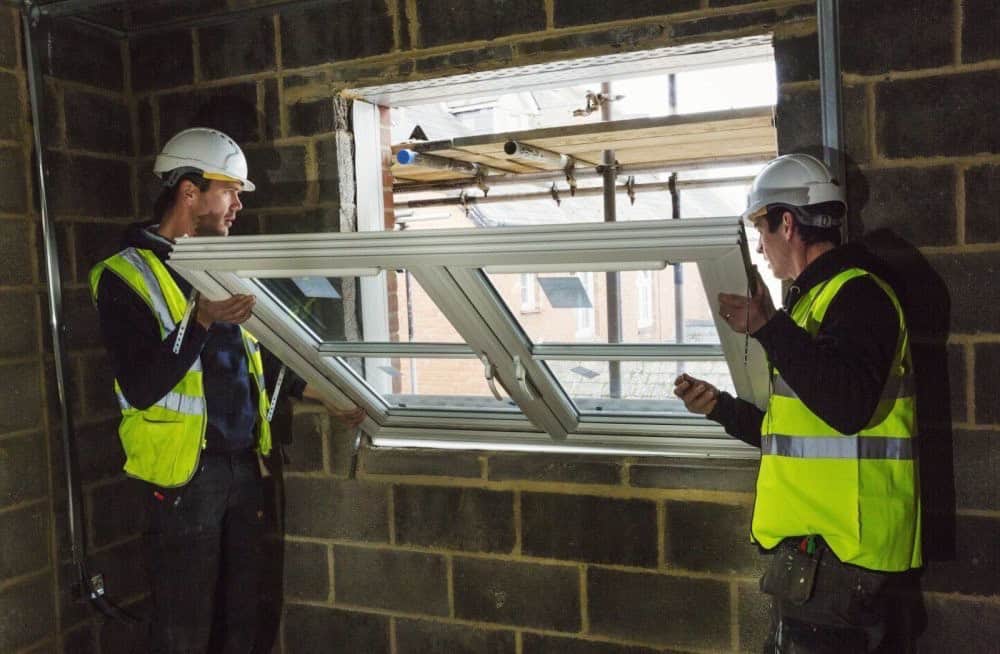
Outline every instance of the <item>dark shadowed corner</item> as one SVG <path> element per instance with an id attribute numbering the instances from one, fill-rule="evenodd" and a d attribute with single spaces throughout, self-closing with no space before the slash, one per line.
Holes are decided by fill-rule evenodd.
<path id="1" fill-rule="evenodd" d="M 848 225 L 852 240 L 859 240 L 886 265 L 889 284 L 894 288 L 902 304 L 910 335 L 916 388 L 919 471 L 921 490 L 924 563 L 954 560 L 956 549 L 956 504 L 951 405 L 952 383 L 949 373 L 947 345 L 951 314 L 951 298 L 945 282 L 916 247 L 891 229 L 881 228 L 866 233 L 861 215 L 868 199 L 868 180 L 849 157 L 846 165 L 849 197 Z M 891 618 L 900 628 L 893 633 L 905 635 L 907 642 L 886 643 L 887 651 L 912 651 L 916 640 L 926 627 L 926 614 L 921 593 L 923 574 L 921 569 L 894 579 L 892 595 L 897 599 Z M 896 215 L 893 220 L 906 220 Z"/>

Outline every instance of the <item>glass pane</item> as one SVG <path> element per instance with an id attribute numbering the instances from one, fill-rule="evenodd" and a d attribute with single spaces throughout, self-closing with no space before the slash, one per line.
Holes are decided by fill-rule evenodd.
<path id="1" fill-rule="evenodd" d="M 775 105 L 777 96 L 776 69 L 773 61 L 728 66 L 707 70 L 703 69 L 678 73 L 676 77 L 676 96 L 679 113 L 691 113 L 757 106 Z"/>
<path id="2" fill-rule="evenodd" d="M 356 278 L 297 277 L 291 278 L 257 279 L 257 283 L 262 287 L 295 318 L 319 339 L 325 341 L 360 340 L 347 337 L 344 308 L 344 293 L 353 294 L 353 291 L 345 291 L 346 288 L 356 288 Z"/>
<path id="3" fill-rule="evenodd" d="M 674 361 L 559 361 L 545 362 L 581 412 L 602 414 L 630 412 L 689 415 L 683 404 L 673 394 L 674 381 L 678 375 L 685 372 L 696 378 L 706 380 L 722 390 L 735 393 L 728 367 L 725 361 L 678 362 Z M 611 386 L 613 368 L 620 392 L 612 399 Z"/>
<path id="4" fill-rule="evenodd" d="M 409 142 L 418 128 L 434 139 L 451 138 L 557 126 L 600 123 L 603 119 L 599 105 L 587 95 L 598 92 L 606 79 L 599 78 L 566 86 L 550 86 L 529 91 L 497 92 L 474 98 L 465 98 L 392 108 L 391 139 L 393 143 Z M 662 72 L 642 77 L 611 81 L 609 109 L 613 120 L 623 120 L 775 104 L 777 94 L 776 71 L 772 60 L 676 73 L 676 107 L 671 107 L 671 82 L 669 74 Z"/>
<path id="5" fill-rule="evenodd" d="M 356 277 L 297 277 L 289 278 L 257 279 L 258 283 L 321 342 L 339 342 L 382 341 L 386 338 L 365 338 L 360 329 L 361 319 L 347 319 L 355 310 L 360 318 L 362 303 L 358 301 Z M 392 342 L 459 343 L 465 342 L 430 298 L 408 271 L 389 271 L 382 274 L 390 304 L 389 311 L 380 318 L 385 324 L 384 332 Z M 345 306 L 350 307 L 345 315 Z"/>
<path id="6" fill-rule="evenodd" d="M 593 271 L 572 273 L 487 274 L 495 289 L 533 343 L 609 343 L 608 316 L 607 273 Z M 685 263 L 657 270 L 619 272 L 621 335 L 615 342 L 630 343 L 677 343 L 718 344 L 719 339 L 696 265 Z M 534 297 L 534 304 L 525 301 Z"/>
<path id="7" fill-rule="evenodd" d="M 684 189 L 681 194 L 681 218 L 696 218 L 730 216 L 738 216 L 744 211 L 746 204 L 746 194 L 750 185 L 746 183 L 711 187 Z M 752 226 L 745 226 L 752 263 L 757 266 L 776 306 L 780 305 L 782 295 L 781 282 L 771 275 L 767 263 L 757 251 L 760 236 Z M 754 176 L 763 168 L 763 164 L 751 166 L 737 166 L 687 173 L 683 179 L 707 179 L 723 177 Z M 733 292 L 742 292 L 746 289 L 739 289 Z"/>
<path id="8" fill-rule="evenodd" d="M 681 218 L 704 218 L 734 216 L 740 216 L 746 208 L 747 189 L 750 185 L 733 185 L 683 189 L 680 194 L 681 212 Z"/>
<path id="9" fill-rule="evenodd" d="M 362 360 L 367 382 L 393 408 L 402 409 L 407 408 L 459 410 L 480 409 L 520 412 L 515 404 L 507 398 L 503 387 L 497 386 L 505 400 L 496 400 L 486 382 L 482 363 L 476 359 L 434 358 L 366 358 Z"/>

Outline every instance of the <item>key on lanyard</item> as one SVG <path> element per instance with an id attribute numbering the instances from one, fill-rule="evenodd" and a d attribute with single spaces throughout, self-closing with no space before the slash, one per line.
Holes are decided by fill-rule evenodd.
<path id="1" fill-rule="evenodd" d="M 276 408 L 279 394 L 287 368 L 287 365 L 282 364 L 277 378 L 276 383 L 271 399 L 270 405 L 267 412 L 266 417 L 267 422 L 270 423 Z"/>
<path id="2" fill-rule="evenodd" d="M 199 294 L 196 289 L 192 289 L 188 301 L 185 311 L 177 330 L 177 335 L 173 347 L 173 354 L 177 355 L 180 351 L 183 338 L 192 315 L 197 304 Z"/>

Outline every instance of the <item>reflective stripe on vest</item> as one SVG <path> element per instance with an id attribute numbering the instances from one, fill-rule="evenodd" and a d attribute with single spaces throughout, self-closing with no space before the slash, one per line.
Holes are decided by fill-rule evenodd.
<path id="1" fill-rule="evenodd" d="M 173 331 L 176 326 L 176 322 L 170 312 L 166 299 L 161 290 L 159 281 L 150 266 L 134 248 L 128 248 L 119 255 L 133 266 L 143 279 L 153 311 L 160 324 L 163 336 Z"/>
<path id="2" fill-rule="evenodd" d="M 206 404 L 204 398 L 195 396 L 186 395 L 171 391 L 153 405 L 164 409 L 186 415 L 199 416 L 206 412 Z M 115 392 L 121 411 L 135 410 L 126 399 L 120 389 L 116 388 Z"/>
<path id="3" fill-rule="evenodd" d="M 898 438 L 875 436 L 794 436 L 773 434 L 762 436 L 762 454 L 809 459 L 878 459 L 913 460 L 912 440 L 908 437 Z"/>

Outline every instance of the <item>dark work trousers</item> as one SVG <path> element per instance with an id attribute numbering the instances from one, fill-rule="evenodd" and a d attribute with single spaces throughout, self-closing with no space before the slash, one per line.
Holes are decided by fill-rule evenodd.
<path id="1" fill-rule="evenodd" d="M 257 626 L 262 542 L 265 517 L 260 471 L 255 453 L 211 454 L 203 452 L 197 472 L 189 483 L 179 488 L 163 489 L 141 482 L 147 522 L 144 537 L 145 552 L 152 585 L 153 612 L 151 618 L 149 651 L 155 654 L 249 654 L 252 650 Z"/>
<path id="2" fill-rule="evenodd" d="M 883 593 L 889 574 L 865 569 L 839 561 L 833 552 L 817 536 L 817 563 L 811 596 L 804 602 L 773 596 L 770 633 L 763 649 L 765 654 L 865 654 L 877 651 L 886 631 L 886 608 Z M 782 541 L 773 551 L 768 573 L 780 575 L 781 562 L 795 552 L 802 553 L 802 539 L 798 537 Z M 809 576 L 796 570 L 792 575 L 793 586 L 798 577 Z"/>

